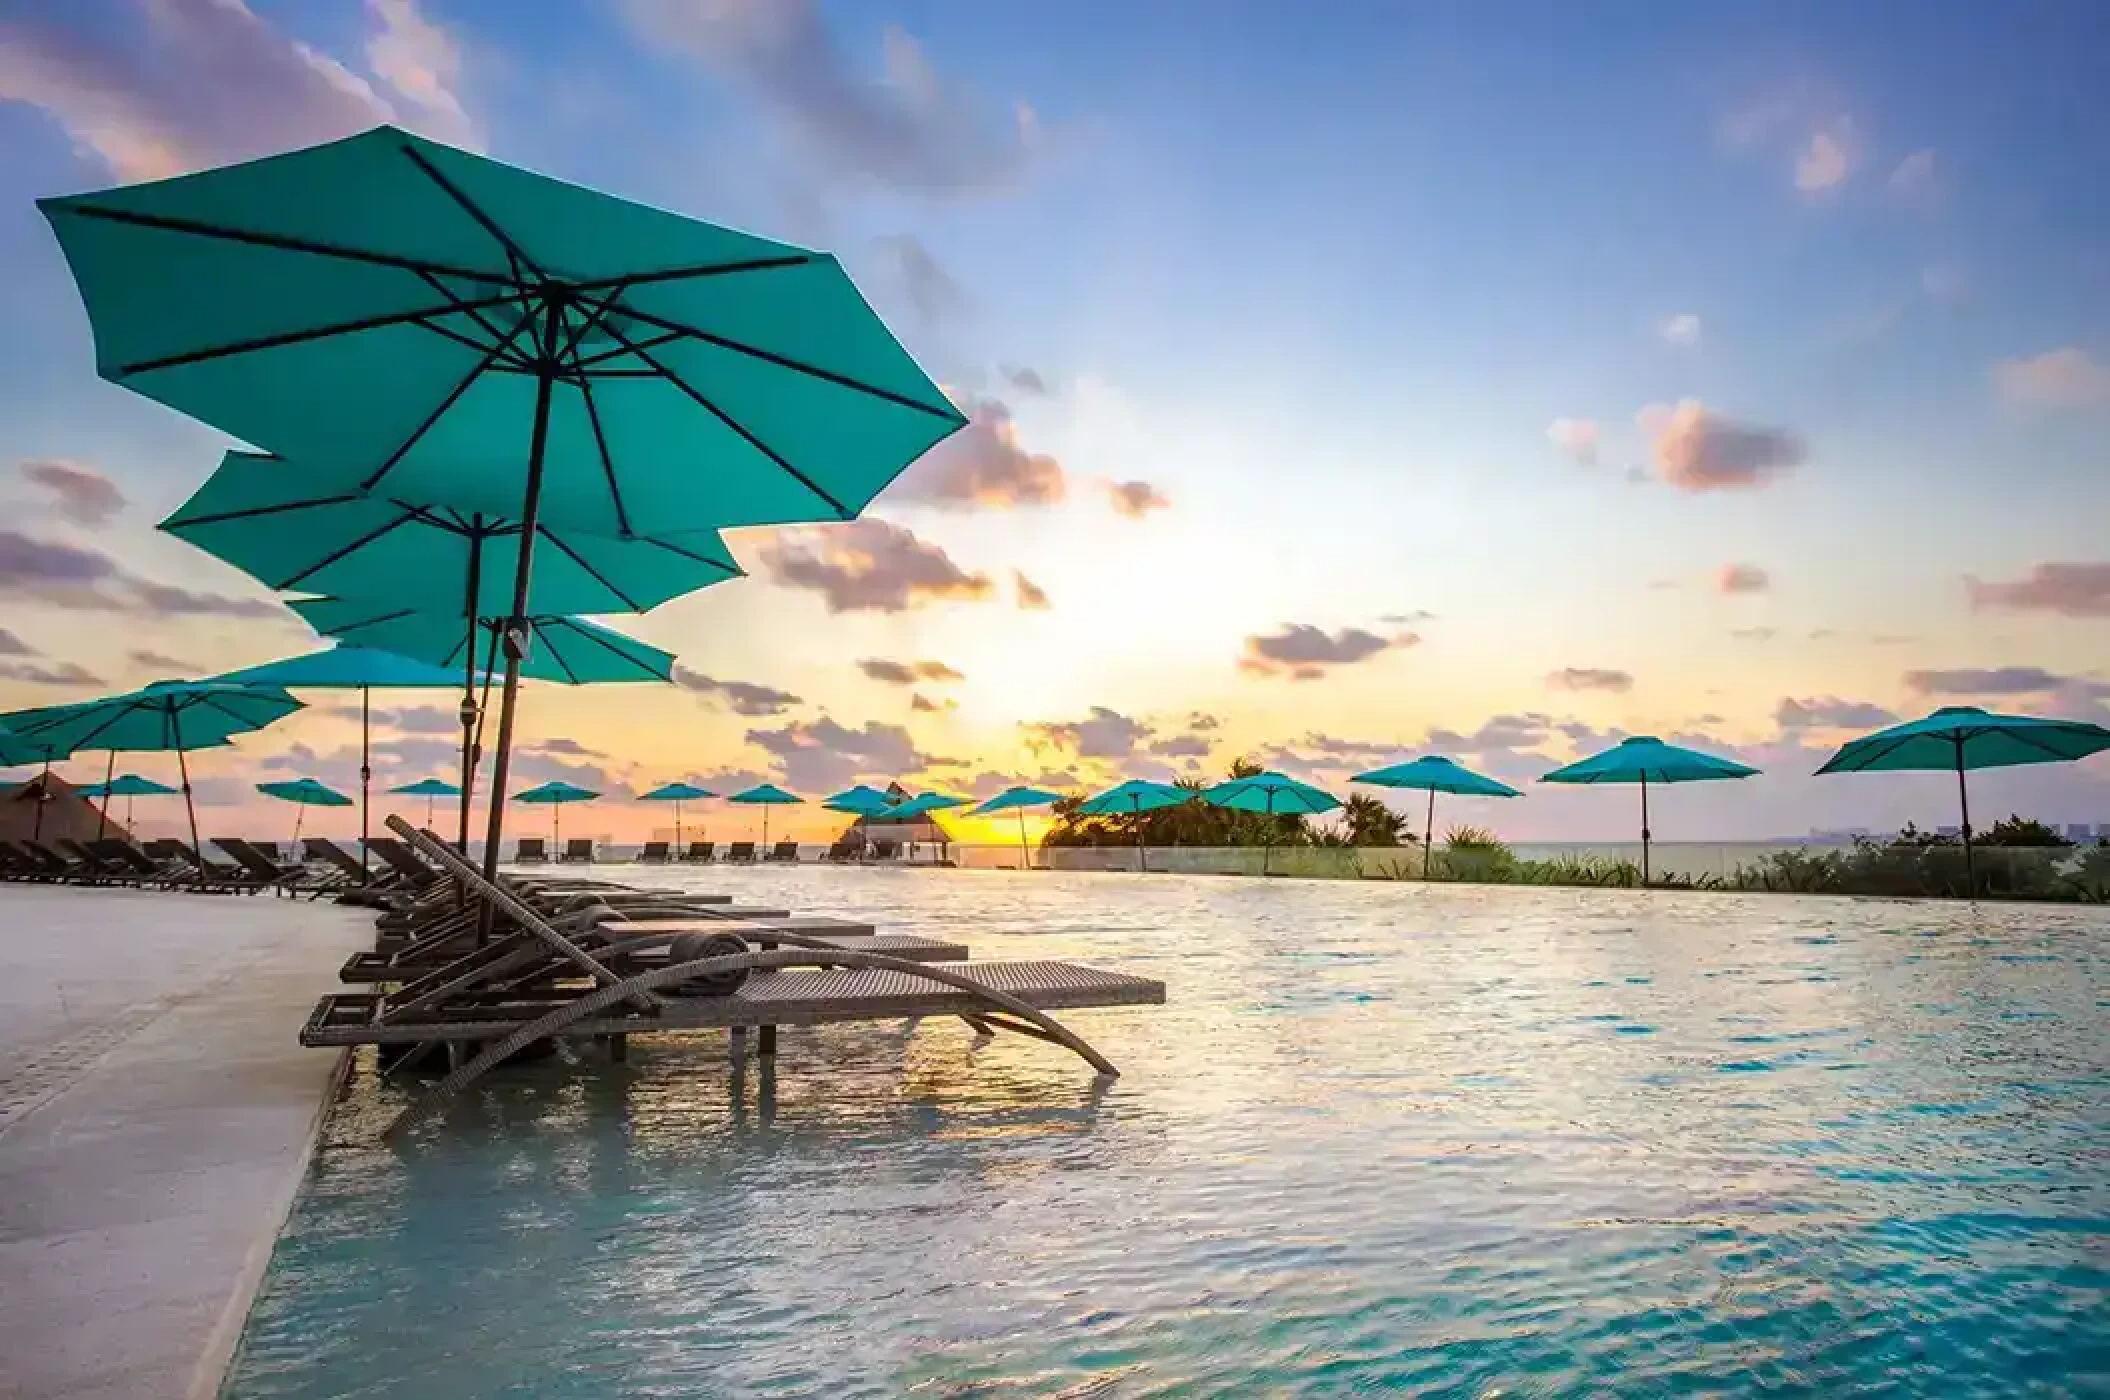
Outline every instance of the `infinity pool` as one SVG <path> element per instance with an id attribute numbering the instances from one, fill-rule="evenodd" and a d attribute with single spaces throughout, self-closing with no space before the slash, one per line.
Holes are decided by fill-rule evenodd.
<path id="1" fill-rule="evenodd" d="M 636 1042 L 628 1066 L 511 1071 L 397 1151 L 372 1145 L 400 1092 L 355 1074 L 256 1305 L 228 1394 L 257 1397 L 1550 1395 L 2110 1393 L 2110 916 L 2085 910 L 1715 895 L 986 872 L 762 869 L 691 874 L 692 886 L 962 938 L 980 958 L 1063 956 L 1164 978 L 1166 1008 L 1064 1014 L 1125 1073 L 1102 1087 L 1067 1053 L 1011 1036 L 977 1047 L 958 1022 L 787 1031 L 774 1075 L 731 1072 L 721 1038 Z"/>

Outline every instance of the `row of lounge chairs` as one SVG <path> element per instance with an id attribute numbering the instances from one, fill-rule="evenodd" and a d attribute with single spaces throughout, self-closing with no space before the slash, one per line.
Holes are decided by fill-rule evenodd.
<path id="1" fill-rule="evenodd" d="M 1113 1065 L 1047 1014 L 1053 1009 L 1162 1004 L 1163 982 L 1053 961 L 971 963 L 964 943 L 878 932 L 872 925 L 736 904 L 724 896 L 626 886 L 557 872 L 510 874 L 492 882 L 441 838 L 391 816 L 402 855 L 420 864 L 425 880 L 389 895 L 371 951 L 355 954 L 339 971 L 350 990 L 321 999 L 300 1034 L 313 1047 L 377 1046 L 388 1075 L 400 1077 L 422 1066 L 447 1072 L 390 1125 L 384 1136 L 397 1136 L 494 1068 L 565 1042 L 601 1045 L 620 1060 L 633 1034 L 726 1031 L 735 1055 L 744 1055 L 750 1029 L 761 1057 L 775 1055 L 778 1027 L 951 1015 L 965 1020 L 981 1038 L 1006 1030 L 1064 1046 L 1109 1076 Z"/>
<path id="2" fill-rule="evenodd" d="M 33 883 L 170 889 L 209 893 L 271 893 L 312 898 L 355 892 L 411 891 L 432 881 L 432 868 L 396 839 L 378 837 L 367 845 L 381 863 L 371 868 L 326 838 L 306 838 L 299 861 L 281 861 L 275 847 L 232 837 L 217 837 L 208 843 L 230 859 L 221 860 L 174 839 L 157 839 L 140 844 L 120 838 L 0 841 L 0 880 Z"/>
<path id="3" fill-rule="evenodd" d="M 690 842 L 677 861 L 671 842 L 654 840 L 644 844 L 636 858 L 636 862 L 650 864 L 707 864 L 720 861 L 731 864 L 768 863 L 795 863 L 801 860 L 797 841 L 778 842 L 758 854 L 758 843 L 746 841 L 729 843 L 722 858 L 717 853 L 717 843 L 713 841 Z"/>

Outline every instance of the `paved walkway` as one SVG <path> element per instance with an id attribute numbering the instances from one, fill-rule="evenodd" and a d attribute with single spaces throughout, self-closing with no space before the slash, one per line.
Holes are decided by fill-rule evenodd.
<path id="1" fill-rule="evenodd" d="M 265 897 L 237 898 L 0 885 L 0 1395 L 12 1400 L 140 1400 L 213 1394 L 301 1175 L 336 1056 L 296 1045 L 297 1029 L 346 953 L 371 942 L 371 912 Z"/>

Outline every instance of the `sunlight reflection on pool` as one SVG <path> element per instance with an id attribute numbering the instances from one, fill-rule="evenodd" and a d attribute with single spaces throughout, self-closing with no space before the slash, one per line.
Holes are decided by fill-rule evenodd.
<path id="1" fill-rule="evenodd" d="M 966 941 L 978 958 L 1063 957 L 1165 979 L 1169 1006 L 1062 1015 L 1125 1071 L 1105 1086 L 1061 1050 L 1008 1036 L 978 1047 L 956 1021 L 787 1031 L 776 1071 L 732 1073 L 719 1037 L 634 1042 L 628 1066 L 541 1067 L 497 1077 L 399 1153 L 372 1145 L 400 1092 L 355 1074 L 259 1299 L 228 1393 L 271 1396 L 1125 1396 L 1838 1392 L 1887 1381 L 1904 1393 L 1951 1396 L 2110 1388 L 2104 1300 L 2110 1284 L 2109 918 L 2087 910 L 1714 895 L 988 872 L 756 869 L 686 873 L 684 884 Z"/>

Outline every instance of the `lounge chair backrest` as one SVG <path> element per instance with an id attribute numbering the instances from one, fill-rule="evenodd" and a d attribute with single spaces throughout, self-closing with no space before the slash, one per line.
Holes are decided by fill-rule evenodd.
<path id="1" fill-rule="evenodd" d="M 784 841 L 776 844 L 773 848 L 770 859 L 777 861 L 796 861 L 798 857 L 798 843 L 794 841 Z"/>
<path id="2" fill-rule="evenodd" d="M 642 862 L 663 862 L 668 859 L 669 849 L 669 842 L 661 840 L 645 842 L 637 858 Z"/>
<path id="3" fill-rule="evenodd" d="M 245 839 L 214 837 L 212 843 L 231 856 L 244 871 L 261 879 L 276 880 L 283 874 L 277 862 L 256 846 Z"/>
<path id="4" fill-rule="evenodd" d="M 538 837 L 523 837 L 517 842 L 515 863 L 534 863 L 548 860 L 544 839 Z"/>
<path id="5" fill-rule="evenodd" d="M 47 873 L 59 874 L 73 870 L 75 862 L 45 843 L 32 839 L 23 839 L 21 845 Z"/>
<path id="6" fill-rule="evenodd" d="M 154 876 L 161 873 L 157 864 L 136 847 L 121 839 L 103 838 L 86 843 L 106 864 L 139 876 Z"/>
<path id="7" fill-rule="evenodd" d="M 873 855 L 875 859 L 888 860 L 895 858 L 897 848 L 896 843 L 890 840 L 878 840 L 873 843 Z"/>
<path id="8" fill-rule="evenodd" d="M 581 862 L 592 863 L 594 859 L 594 842 L 589 838 L 575 838 L 567 840 L 564 853 L 564 859 L 569 862 Z"/>
<path id="9" fill-rule="evenodd" d="M 369 872 L 361 862 L 328 838 L 310 837 L 303 840 L 303 849 L 307 858 L 323 862 L 352 877 L 364 880 Z"/>
<path id="10" fill-rule="evenodd" d="M 424 861 L 407 845 L 397 838 L 373 837 L 365 842 L 368 850 L 379 857 L 393 870 L 413 880 L 428 882 L 439 873 Z"/>
<path id="11" fill-rule="evenodd" d="M 751 841 L 732 842 L 728 849 L 727 860 L 736 862 L 753 860 L 755 855 L 755 843 Z"/>

